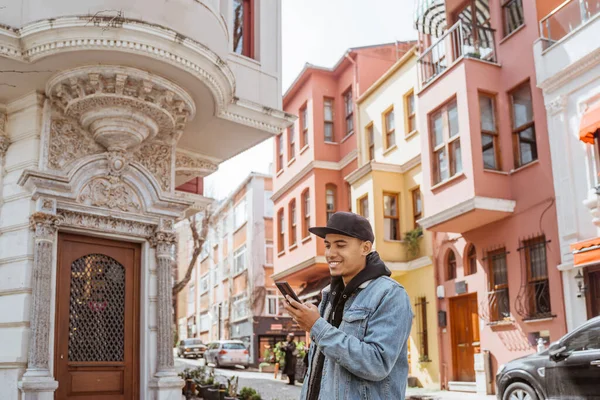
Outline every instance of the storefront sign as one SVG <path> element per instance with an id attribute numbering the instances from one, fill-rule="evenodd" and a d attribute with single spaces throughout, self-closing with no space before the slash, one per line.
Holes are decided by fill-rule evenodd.
<path id="1" fill-rule="evenodd" d="M 283 325 L 281 324 L 272 324 L 271 323 L 270 330 L 275 331 L 279 331 L 283 330 Z"/>

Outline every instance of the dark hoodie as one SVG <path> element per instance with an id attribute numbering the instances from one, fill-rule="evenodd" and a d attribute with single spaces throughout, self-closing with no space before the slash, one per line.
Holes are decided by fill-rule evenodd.
<path id="1" fill-rule="evenodd" d="M 391 276 L 391 272 L 386 266 L 379 256 L 378 252 L 374 251 L 367 255 L 365 268 L 363 269 L 345 286 L 341 276 L 331 277 L 331 295 L 330 299 L 332 311 L 326 320 L 337 329 L 340 325 L 343 317 L 344 305 L 348 298 L 357 290 L 359 286 L 368 281 L 373 280 L 381 276 Z M 316 360 L 313 357 L 313 362 L 309 377 L 308 400 L 317 400 L 319 396 L 321 380 L 325 357 L 323 353 L 317 350 L 318 356 Z"/>

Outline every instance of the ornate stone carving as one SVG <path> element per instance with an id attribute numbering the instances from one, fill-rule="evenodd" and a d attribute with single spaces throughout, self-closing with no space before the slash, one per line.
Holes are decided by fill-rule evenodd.
<path id="1" fill-rule="evenodd" d="M 134 154 L 134 160 L 140 163 L 150 171 L 158 181 L 164 191 L 170 191 L 171 187 L 172 155 L 172 148 L 170 145 L 154 142 L 141 146 Z"/>
<path id="2" fill-rule="evenodd" d="M 35 233 L 36 239 L 44 240 L 48 240 L 52 241 L 57 229 L 60 224 L 61 220 L 55 215 L 45 213 L 41 212 L 37 212 L 30 216 L 30 225 Z"/>
<path id="3" fill-rule="evenodd" d="M 51 123 L 49 150 L 49 167 L 53 169 L 62 170 L 72 162 L 77 160 L 87 155 L 98 154 L 104 151 L 100 145 L 99 145 L 82 130 L 75 121 L 59 118 L 53 119 Z"/>
<path id="4" fill-rule="evenodd" d="M 115 209 L 126 212 L 135 212 L 141 210 L 141 201 L 131 186 L 116 177 L 100 178 L 95 178 L 85 185 L 78 197 L 78 202 L 88 205 L 111 209 Z"/>
<path id="5" fill-rule="evenodd" d="M 141 222 L 136 221 L 132 221 L 103 216 L 85 214 L 64 210 L 58 210 L 57 214 L 61 219 L 61 226 L 75 227 L 86 230 L 93 231 L 125 234 L 131 236 L 148 238 L 154 234 L 155 226 Z"/>
<path id="6" fill-rule="evenodd" d="M 208 160 L 201 158 L 192 156 L 181 152 L 176 152 L 176 174 L 179 176 L 205 176 L 217 170 L 218 166 L 217 164 Z"/>
<path id="7" fill-rule="evenodd" d="M 109 150 L 127 150 L 139 145 L 145 141 L 159 135 L 161 139 L 171 141 L 174 137 L 178 138 L 188 119 L 195 115 L 195 106 L 190 96 L 181 88 L 165 79 L 134 68 L 111 66 L 87 66 L 59 73 L 48 82 L 46 92 L 67 116 L 78 119 L 83 127 L 91 133 L 95 141 Z"/>
<path id="8" fill-rule="evenodd" d="M 1 112 L 0 113 L 0 158 L 3 158 L 7 150 L 10 143 L 9 137 L 6 133 L 6 114 Z"/>
<path id="9" fill-rule="evenodd" d="M 112 151 L 107 154 L 108 163 L 109 169 L 109 175 L 115 177 L 120 177 L 129 165 L 130 159 L 130 155 L 122 151 Z"/>
<path id="10" fill-rule="evenodd" d="M 554 115 L 564 111 L 568 103 L 568 97 L 564 95 L 561 95 L 556 98 L 548 103 L 545 104 L 546 108 L 550 115 Z"/>
<path id="11" fill-rule="evenodd" d="M 151 246 L 156 248 L 157 257 L 171 257 L 171 247 L 176 243 L 177 239 L 177 235 L 172 232 L 156 231 L 154 235 L 149 240 Z"/>

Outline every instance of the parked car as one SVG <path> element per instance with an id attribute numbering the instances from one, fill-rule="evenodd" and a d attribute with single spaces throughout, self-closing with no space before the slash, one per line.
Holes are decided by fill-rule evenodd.
<path id="1" fill-rule="evenodd" d="M 497 396 L 498 400 L 509 400 L 582 399 L 600 399 L 600 316 L 588 321 L 556 342 L 552 343 L 547 350 L 542 352 L 517 359 L 499 367 L 496 377 Z"/>
<path id="2" fill-rule="evenodd" d="M 195 338 L 191 338 L 189 339 L 185 339 L 180 341 L 178 348 L 178 356 L 183 358 L 194 357 L 199 358 L 204 356 L 207 346 L 202 343 L 201 339 Z"/>
<path id="3" fill-rule="evenodd" d="M 242 341 L 234 340 L 218 340 L 220 341 L 215 341 L 208 344 L 208 348 L 205 354 L 206 363 L 213 363 L 216 367 L 233 366 L 242 366 L 246 368 L 250 365 L 250 360 L 249 352 Z"/>

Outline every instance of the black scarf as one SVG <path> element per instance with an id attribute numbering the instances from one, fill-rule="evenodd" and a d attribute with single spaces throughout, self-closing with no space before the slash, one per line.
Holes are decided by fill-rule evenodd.
<path id="1" fill-rule="evenodd" d="M 366 257 L 366 265 L 345 287 L 342 277 L 331 277 L 331 288 L 330 303 L 332 311 L 326 320 L 337 329 L 340 325 L 343 317 L 344 305 L 348 298 L 357 290 L 359 286 L 366 282 L 377 278 L 381 276 L 391 276 L 391 272 L 385 265 L 375 250 Z M 325 357 L 323 353 L 316 349 L 318 357 L 313 359 L 312 370 L 309 376 L 309 382 L 307 400 L 317 400 L 319 396 L 321 380 Z"/>

